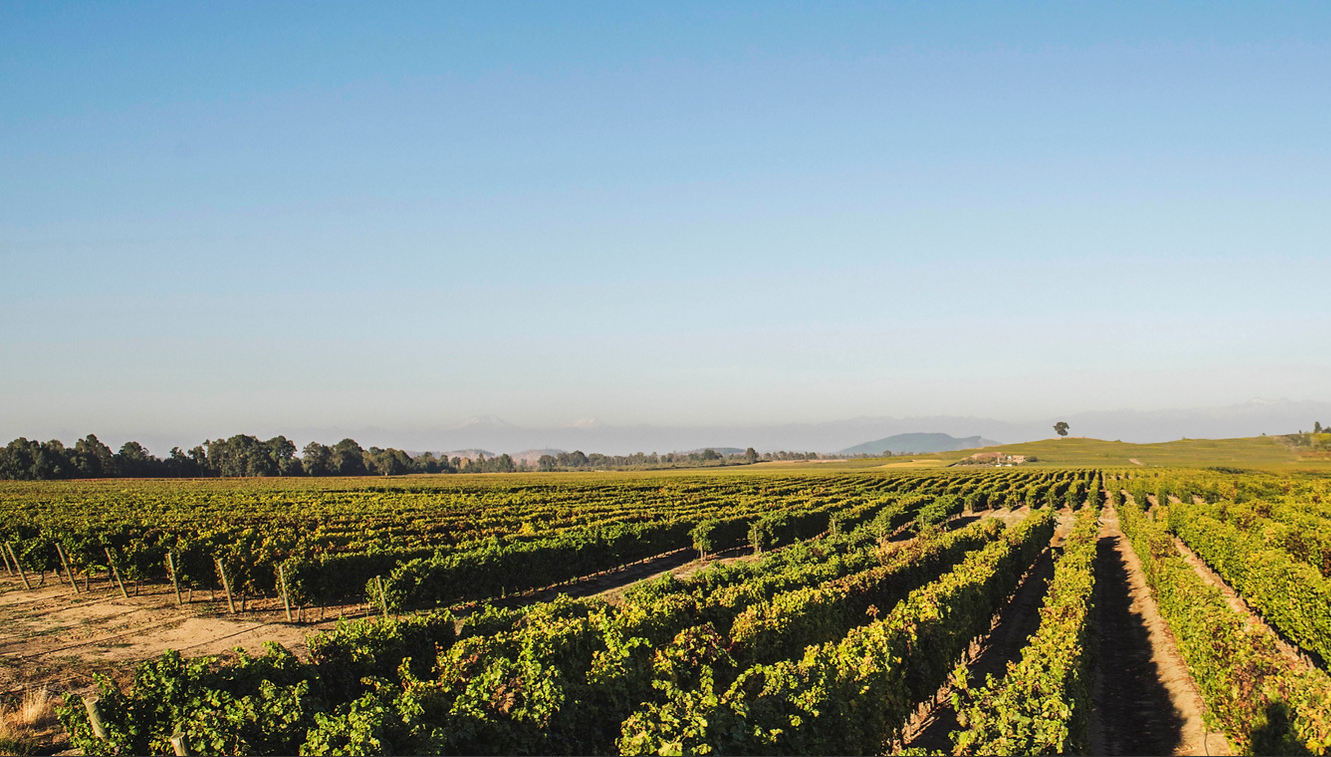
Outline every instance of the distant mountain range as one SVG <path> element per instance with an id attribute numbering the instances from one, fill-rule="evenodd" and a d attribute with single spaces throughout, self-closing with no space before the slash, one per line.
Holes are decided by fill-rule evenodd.
<path id="1" fill-rule="evenodd" d="M 841 450 L 838 454 L 847 455 L 867 454 L 878 455 L 887 452 L 894 454 L 943 452 L 992 446 L 997 446 L 999 442 L 976 436 L 958 438 L 942 433 L 907 433 L 895 435 L 874 441 L 864 443 Z"/>
<path id="2" fill-rule="evenodd" d="M 1019 422 L 972 416 L 868 416 L 816 423 L 760 424 L 720 424 L 704 426 L 605 425 L 589 419 L 557 427 L 520 427 L 493 416 L 478 416 L 461 423 L 409 428 L 282 427 L 235 430 L 265 437 L 282 433 L 301 446 L 312 439 L 329 445 L 349 436 L 365 447 L 372 445 L 410 450 L 458 450 L 449 456 L 486 451 L 487 457 L 511 450 L 555 454 L 562 450 L 621 454 L 700 450 L 721 441 L 715 450 L 754 448 L 761 453 L 778 450 L 824 452 L 857 448 L 866 439 L 881 440 L 924 431 L 965 439 L 973 436 L 1013 443 L 1053 438 L 1055 421 L 1067 421 L 1071 435 L 1138 443 L 1171 441 L 1183 438 L 1234 438 L 1291 433 L 1310 429 L 1315 421 L 1331 425 L 1331 402 L 1256 399 L 1224 407 L 1141 411 L 1131 410 L 1081 412 Z M 188 449 L 210 434 L 184 436 L 128 433 L 121 435 L 108 433 L 98 435 L 117 444 L 132 438 L 161 453 L 176 445 Z M 73 430 L 45 435 L 72 441 L 89 432 Z"/>
<path id="3" fill-rule="evenodd" d="M 517 463 L 525 463 L 531 466 L 535 466 L 541 456 L 546 455 L 556 457 L 560 454 L 566 451 L 554 448 L 545 448 L 541 449 L 530 449 L 510 455 Z"/>
<path id="4" fill-rule="evenodd" d="M 710 447 L 703 447 L 685 451 L 685 454 L 699 454 L 709 449 L 723 456 L 742 454 L 746 451 L 746 448 L 715 446 Z"/>
<path id="5" fill-rule="evenodd" d="M 589 423 L 551 428 L 522 428 L 492 417 L 480 417 L 459 425 L 433 431 L 421 430 L 412 435 L 437 439 L 414 447 L 436 449 L 446 445 L 461 449 L 479 447 L 504 451 L 537 448 L 623 454 L 694 450 L 753 447 L 760 452 L 781 450 L 827 452 L 855 447 L 867 440 L 921 432 L 949 435 L 961 439 L 974 436 L 1011 443 L 1053 438 L 1055 421 L 1067 421 L 1071 435 L 1138 443 L 1171 441 L 1183 438 L 1232 438 L 1282 434 L 1310 429 L 1315 421 L 1331 425 L 1331 402 L 1256 399 L 1225 407 L 1192 409 L 1092 411 L 1017 422 L 974 416 L 868 416 L 816 423 L 696 426 L 608 425 Z M 363 443 L 405 447 L 391 438 Z M 336 440 L 346 434 L 326 436 Z"/>
<path id="6" fill-rule="evenodd" d="M 456 457 L 466 460 L 475 460 L 482 456 L 488 459 L 496 457 L 500 454 L 483 449 L 475 448 L 444 451 L 445 450 L 427 450 L 423 451 L 411 450 L 403 450 L 413 457 L 420 455 L 427 451 L 440 459 L 449 459 Z"/>

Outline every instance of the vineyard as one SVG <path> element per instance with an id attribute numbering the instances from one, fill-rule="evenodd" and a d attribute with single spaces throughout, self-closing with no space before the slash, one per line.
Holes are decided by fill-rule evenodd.
<path id="1" fill-rule="evenodd" d="M 396 479 L 18 482 L 0 483 L 0 548 L 12 596 L 54 585 L 71 597 L 157 592 L 174 606 L 188 606 L 196 592 L 227 598 L 217 612 L 244 614 L 248 602 L 279 603 L 281 622 L 295 625 L 328 605 L 359 608 L 334 628 L 311 634 L 300 654 L 273 642 L 261 653 L 195 657 L 171 650 L 140 664 L 129 681 L 98 675 L 91 686 L 68 692 L 56 713 L 72 747 L 89 754 L 927 754 L 1165 753 L 1194 747 L 1248 753 L 1327 754 L 1331 743 L 1331 482 L 1324 478 L 1194 469 L 968 468 L 925 471 L 837 470 L 731 475 L 546 475 Z M 1176 659 L 1186 691 L 1160 695 L 1183 711 L 1193 696 L 1201 742 L 1189 744 L 1182 725 L 1165 723 L 1156 742 L 1124 746 L 1153 726 L 1114 709 L 1126 671 L 1102 663 L 1134 642 L 1119 631 L 1112 591 L 1127 590 L 1125 576 L 1137 577 L 1138 597 L 1168 632 L 1141 638 Z M 579 589 L 599 575 L 598 591 Z"/>

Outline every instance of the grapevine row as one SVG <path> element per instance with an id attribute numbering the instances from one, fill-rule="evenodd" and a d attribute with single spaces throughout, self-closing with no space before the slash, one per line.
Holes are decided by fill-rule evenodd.
<path id="1" fill-rule="evenodd" d="M 1331 659 L 1331 582 L 1312 566 L 1294 559 L 1282 549 L 1269 547 L 1234 526 L 1211 517 L 1210 508 L 1196 503 L 1181 501 L 1168 506 L 1166 521 L 1170 530 L 1176 534 L 1275 627 L 1305 649 L 1316 653 L 1324 660 Z"/>
<path id="2" fill-rule="evenodd" d="M 1143 570 L 1184 660 L 1210 712 L 1238 748 L 1254 754 L 1297 753 L 1327 754 L 1331 749 L 1331 677 L 1316 668 L 1298 668 L 1279 653 L 1276 639 L 1267 630 L 1247 624 L 1224 600 L 1218 589 L 1208 585 L 1179 555 L 1163 523 L 1159 523 L 1132 502 L 1119 507 L 1120 522 L 1142 564 Z"/>
<path id="3" fill-rule="evenodd" d="M 1094 569 L 1099 530 L 1099 510 L 1090 506 L 1082 510 L 1065 543 L 1041 609 L 1039 630 L 1028 641 L 1019 662 L 1010 662 L 1001 681 L 990 677 L 985 687 L 961 692 L 965 703 L 957 715 L 963 728 L 951 734 L 954 754 L 1089 754 L 1090 679 L 1094 631 L 1091 614 L 1095 575 Z"/>
<path id="4" fill-rule="evenodd" d="M 1015 589 L 1021 575 L 1047 545 L 1054 526 L 1050 511 L 1034 512 L 1004 538 L 969 556 L 963 563 L 934 582 L 916 590 L 878 621 L 854 629 L 843 639 L 809 647 L 801 659 L 749 667 L 721 696 L 709 690 L 715 676 L 709 666 L 700 666 L 696 688 L 690 675 L 664 705 L 651 705 L 624 722 L 619 748 L 623 753 L 642 754 L 670 752 L 857 754 L 881 750 L 898 737 L 913 707 L 936 691 L 956 660 L 973 639 L 988 631 L 991 618 Z"/>

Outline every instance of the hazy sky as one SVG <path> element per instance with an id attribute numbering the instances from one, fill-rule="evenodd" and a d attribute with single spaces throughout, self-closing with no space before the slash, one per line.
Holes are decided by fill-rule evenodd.
<path id="1" fill-rule="evenodd" d="M 1073 4 L 825 3 L 6 3 L 0 6 L 0 438 L 176 433 L 183 443 L 242 432 L 266 435 L 311 426 L 426 430 L 488 413 L 523 427 L 584 423 L 677 425 L 803 423 L 866 415 L 972 415 L 1013 420 L 1092 410 L 1196 407 L 1265 397 L 1331 401 L 1331 5 L 1320 3 Z"/>

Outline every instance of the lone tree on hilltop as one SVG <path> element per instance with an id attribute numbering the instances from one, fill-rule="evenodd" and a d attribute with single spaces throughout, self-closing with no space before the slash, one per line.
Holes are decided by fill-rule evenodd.
<path id="1" fill-rule="evenodd" d="M 1319 434 L 1323 432 L 1323 428 L 1320 423 L 1320 421 L 1315 421 L 1314 428 L 1314 433 L 1319 433 Z"/>
<path id="2" fill-rule="evenodd" d="M 1053 427 L 1057 434 L 1061 437 L 1066 437 L 1069 430 L 1069 424 L 1063 421 L 1058 421 Z"/>

